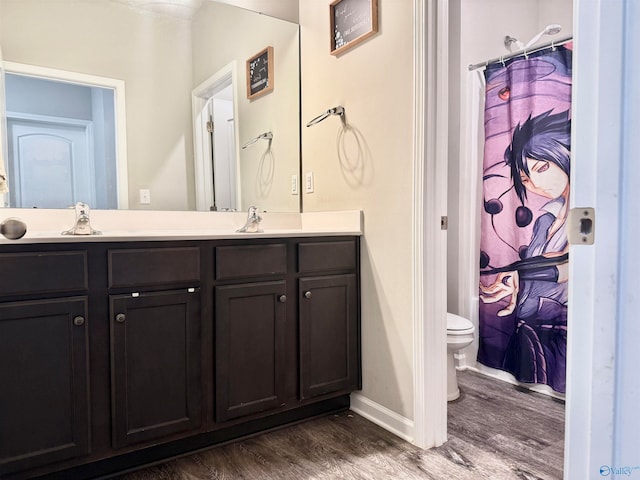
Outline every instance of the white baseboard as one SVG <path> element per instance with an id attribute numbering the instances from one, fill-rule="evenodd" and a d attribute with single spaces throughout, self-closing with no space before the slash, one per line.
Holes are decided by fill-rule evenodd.
<path id="1" fill-rule="evenodd" d="M 523 388 L 561 400 L 565 400 L 565 395 L 555 391 L 546 385 L 538 384 L 530 384 L 517 381 L 513 375 L 507 372 L 489 367 L 479 363 L 474 366 L 469 366 L 459 370 L 463 370 L 467 369 L 481 374 L 485 376 L 500 380 Z"/>
<path id="2" fill-rule="evenodd" d="M 358 393 L 352 393 L 350 397 L 351 401 L 350 407 L 352 411 L 378 425 L 386 430 L 407 441 L 413 444 L 414 434 L 414 422 L 383 406 Z"/>

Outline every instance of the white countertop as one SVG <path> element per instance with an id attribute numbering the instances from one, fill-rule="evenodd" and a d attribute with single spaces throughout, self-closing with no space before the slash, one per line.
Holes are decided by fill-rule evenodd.
<path id="1" fill-rule="evenodd" d="M 21 219 L 27 226 L 27 232 L 23 238 L 11 241 L 0 234 L 0 244 L 92 242 L 182 240 L 261 238 L 356 235 L 363 235 L 363 213 L 357 210 L 347 211 L 292 213 L 272 213 L 260 212 L 262 233 L 239 233 L 235 231 L 243 226 L 247 216 L 246 212 L 143 211 L 139 210 L 90 210 L 91 225 L 94 229 L 100 231 L 101 235 L 62 235 L 61 232 L 69 229 L 74 225 L 75 213 L 73 209 L 1 209 L 0 214 L 0 222 L 10 217 Z"/>

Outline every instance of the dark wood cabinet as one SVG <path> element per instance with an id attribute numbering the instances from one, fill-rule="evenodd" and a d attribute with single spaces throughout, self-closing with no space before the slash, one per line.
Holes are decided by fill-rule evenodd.
<path id="1" fill-rule="evenodd" d="M 300 310 L 299 317 L 300 339 L 300 393 L 302 399 L 308 399 L 316 396 L 338 391 L 350 391 L 358 388 L 359 378 L 359 334 L 357 280 L 355 274 L 338 275 L 301 278 L 299 282 L 299 300 Z"/>
<path id="2" fill-rule="evenodd" d="M 97 239 L 60 244 L 0 244 L 0 359 L 0 479 L 15 480 L 45 475 L 54 478 L 97 478 L 296 421 L 349 407 L 349 393 L 360 387 L 359 239 L 355 236 L 330 237 L 104 242 Z"/>
<path id="3" fill-rule="evenodd" d="M 215 289 L 215 337 L 216 421 L 222 422 L 250 414 L 280 407 L 283 402 L 283 378 L 285 366 L 285 353 L 284 332 L 286 316 L 286 281 L 273 281 L 238 285 L 220 286 Z"/>
<path id="4" fill-rule="evenodd" d="M 0 303 L 0 477 L 11 472 L 83 456 L 90 452 L 88 341 L 87 298 L 83 296 L 51 299 Z"/>
<path id="5" fill-rule="evenodd" d="M 200 328 L 200 294 L 196 288 L 177 291 L 164 291 L 110 296 L 112 413 L 113 423 L 113 444 L 115 448 L 166 437 L 179 432 L 197 429 L 201 423 Z"/>

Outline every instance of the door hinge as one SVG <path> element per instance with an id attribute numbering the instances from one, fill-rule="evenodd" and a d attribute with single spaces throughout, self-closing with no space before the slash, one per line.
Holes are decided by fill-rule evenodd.
<path id="1" fill-rule="evenodd" d="M 214 123 L 212 120 L 208 120 L 206 124 L 207 132 L 209 133 L 213 133 L 214 131 Z"/>
<path id="2" fill-rule="evenodd" d="M 568 220 L 568 240 L 571 245 L 590 245 L 594 244 L 595 228 L 595 208 L 584 207 L 582 208 L 574 208 L 569 211 Z"/>
<path id="3" fill-rule="evenodd" d="M 441 230 L 447 230 L 448 228 L 448 216 L 441 216 L 441 222 L 440 227 L 441 225 Z"/>

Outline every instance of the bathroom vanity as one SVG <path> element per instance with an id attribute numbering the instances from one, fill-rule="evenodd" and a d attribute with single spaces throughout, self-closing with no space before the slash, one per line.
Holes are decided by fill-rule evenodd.
<path id="1" fill-rule="evenodd" d="M 297 229 L 271 233 L 253 235 L 171 232 L 153 235 L 131 233 L 58 239 L 34 235 L 15 242 L 0 241 L 0 478 L 9 479 L 46 475 L 50 478 L 92 478 L 155 462 L 349 406 L 349 393 L 360 388 L 359 231 Z"/>

